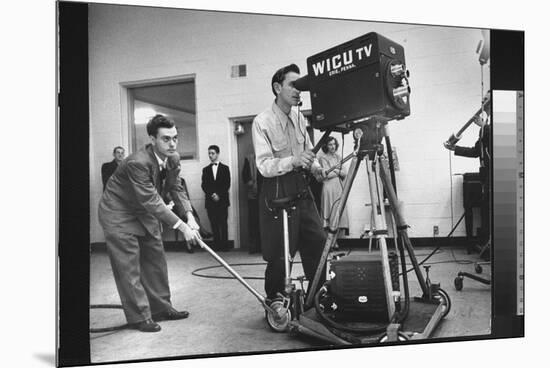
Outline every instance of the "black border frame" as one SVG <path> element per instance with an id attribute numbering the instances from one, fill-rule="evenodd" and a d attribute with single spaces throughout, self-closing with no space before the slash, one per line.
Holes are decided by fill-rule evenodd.
<path id="1" fill-rule="evenodd" d="M 100 363 L 90 363 L 89 310 L 89 264 L 90 248 L 89 223 L 90 219 L 89 190 L 89 159 L 83 160 L 89 156 L 89 101 L 88 78 L 88 3 L 57 2 L 58 32 L 58 105 L 59 109 L 58 134 L 58 261 L 57 366 L 98 365 L 120 363 L 188 359 L 206 357 L 235 356 L 269 354 L 274 352 L 265 352 L 201 355 Z M 497 249 L 493 261 L 493 300 L 499 300 L 498 306 L 493 302 L 492 331 L 490 335 L 435 339 L 428 341 L 410 342 L 406 344 L 421 344 L 454 341 L 480 340 L 524 336 L 524 316 L 516 316 L 516 273 L 509 270 L 516 270 L 516 250 L 513 243 L 508 242 L 504 248 Z M 491 70 L 490 81 L 492 90 L 524 90 L 524 31 L 490 30 Z M 326 349 L 281 350 L 276 353 L 324 350 Z M 364 346 L 337 347 L 337 349 L 360 348 Z"/>
<path id="2" fill-rule="evenodd" d="M 498 249 L 493 249 L 492 266 L 492 289 L 493 293 L 492 336 L 499 338 L 524 336 L 524 317 L 516 314 L 517 289 L 516 285 L 517 275 L 517 245 L 514 241 L 516 228 L 510 229 L 504 234 L 494 234 L 494 221 L 492 221 L 493 226 L 492 235 L 493 243 L 498 243 Z M 490 85 L 492 90 L 524 91 L 524 32 L 507 30 L 490 30 L 491 71 L 490 78 Z M 495 206 L 492 199 L 492 216 L 494 220 Z M 494 189 L 493 170 L 491 181 Z M 522 203 L 525 209 L 525 195 Z M 523 140 L 523 153 L 525 145 L 525 140 Z M 494 190 L 492 194 L 494 200 Z"/>
<path id="3" fill-rule="evenodd" d="M 58 73 L 58 106 L 59 110 L 58 133 L 58 235 L 58 309 L 57 364 L 62 366 L 90 364 L 89 329 L 89 246 L 90 241 L 89 228 L 90 214 L 89 197 L 89 107 L 88 74 L 88 4 L 60 2 L 57 9 L 58 25 L 59 68 Z"/>

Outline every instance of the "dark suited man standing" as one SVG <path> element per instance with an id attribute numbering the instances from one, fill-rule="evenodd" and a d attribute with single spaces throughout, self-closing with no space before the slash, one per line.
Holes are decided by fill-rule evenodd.
<path id="1" fill-rule="evenodd" d="M 156 322 L 166 320 L 175 320 L 187 318 L 189 313 L 185 311 L 177 311 L 171 304 L 166 260 L 161 235 L 161 222 L 182 232 L 186 241 L 192 241 L 198 237 L 198 226 L 192 215 L 192 209 L 186 193 L 181 186 L 170 184 L 171 197 L 185 208 L 188 218 L 186 224 L 167 207 L 161 196 L 164 184 L 162 179 L 168 175 L 166 164 L 169 155 L 176 154 L 178 135 L 174 122 L 161 115 L 156 115 L 147 123 L 147 130 L 151 143 L 126 158 L 108 181 L 99 205 L 99 220 L 104 230 L 107 248 L 116 284 L 129 327 L 145 332 L 158 332 L 161 328 Z M 179 171 L 179 166 L 173 169 Z"/>
<path id="2" fill-rule="evenodd" d="M 103 190 L 105 190 L 106 184 L 110 177 L 115 171 L 124 158 L 125 154 L 124 147 L 118 146 L 113 149 L 113 155 L 114 159 L 112 161 L 104 163 L 101 168 L 101 172 L 103 185 Z"/>
<path id="3" fill-rule="evenodd" d="M 230 175 L 229 167 L 223 164 L 219 160 L 219 154 L 220 150 L 217 145 L 211 145 L 208 149 L 208 154 L 211 164 L 203 168 L 201 186 L 205 194 L 205 205 L 212 228 L 214 243 L 213 250 L 225 251 L 229 250 L 228 237 L 228 225 L 227 225 L 229 201 Z"/>
<path id="4" fill-rule="evenodd" d="M 467 147 L 455 145 L 449 145 L 446 141 L 444 145 L 448 150 L 454 151 L 454 155 L 464 157 L 479 158 L 480 163 L 479 174 L 482 186 L 481 201 L 481 227 L 482 233 L 481 235 L 482 249 L 481 257 L 488 261 L 490 256 L 491 236 L 490 230 L 491 208 L 491 175 L 492 127 L 489 123 L 490 110 L 491 104 L 484 104 L 485 108 L 484 112 L 474 120 L 474 123 L 480 127 L 479 136 L 473 147 Z M 485 99 L 489 98 L 487 94 Z"/>

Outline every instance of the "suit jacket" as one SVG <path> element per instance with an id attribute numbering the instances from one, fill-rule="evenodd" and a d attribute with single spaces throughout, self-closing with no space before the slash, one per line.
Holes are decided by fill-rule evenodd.
<path id="1" fill-rule="evenodd" d="M 162 198 L 163 187 L 159 165 L 151 145 L 148 145 L 127 157 L 120 165 L 107 184 L 99 205 L 99 220 L 106 231 L 115 232 L 124 232 L 144 236 L 146 231 L 157 237 L 161 236 L 161 221 L 170 226 L 175 225 L 179 218 L 167 207 Z M 165 183 L 164 188 L 169 191 L 176 201 L 180 201 L 185 208 L 192 211 L 188 196 L 181 185 Z M 179 170 L 179 164 L 177 168 L 169 168 L 166 170 Z M 167 178 L 175 173 L 167 172 Z"/>
<path id="2" fill-rule="evenodd" d="M 230 178 L 229 166 L 219 163 L 215 181 L 214 179 L 211 164 L 203 168 L 202 173 L 201 187 L 205 193 L 206 196 L 205 203 L 206 208 L 216 206 L 230 206 L 229 198 Z M 217 193 L 220 198 L 219 202 L 214 202 L 211 197 L 213 193 Z"/>
<path id="3" fill-rule="evenodd" d="M 453 155 L 467 157 L 479 157 L 480 163 L 480 176 L 483 181 L 487 180 L 489 176 L 491 161 L 492 145 L 491 147 L 492 135 L 492 129 L 491 125 L 486 125 L 480 130 L 478 139 L 473 147 L 468 147 L 456 146 Z"/>
<path id="4" fill-rule="evenodd" d="M 114 159 L 111 161 L 103 164 L 101 168 L 101 172 L 103 185 L 103 190 L 105 190 L 106 184 L 108 180 L 113 173 L 114 173 L 118 166 L 117 162 Z"/>
<path id="5" fill-rule="evenodd" d="M 162 191 L 162 196 L 165 202 L 165 203 L 174 202 L 174 206 L 173 210 L 182 220 L 186 221 L 187 212 L 194 211 L 191 206 L 189 193 L 185 182 L 183 178 L 179 176 L 181 170 L 180 161 L 180 156 L 176 152 L 176 154 L 169 156 L 166 163 L 167 172 L 166 173 L 166 177 Z M 177 207 L 178 211 L 174 211 Z"/>

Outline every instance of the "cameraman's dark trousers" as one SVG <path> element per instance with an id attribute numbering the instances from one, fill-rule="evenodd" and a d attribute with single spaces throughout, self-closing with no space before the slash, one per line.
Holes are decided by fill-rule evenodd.
<path id="1" fill-rule="evenodd" d="M 267 201 L 271 199 L 295 196 L 302 192 L 303 198 L 298 200 L 295 210 L 290 211 L 288 220 L 290 253 L 292 258 L 299 250 L 305 275 L 309 282 L 313 280 L 325 244 L 326 238 L 319 215 L 308 187 L 302 173 L 294 171 L 281 176 L 270 178 L 264 178 L 259 195 L 259 215 L 262 253 L 264 260 L 268 263 L 265 273 L 265 290 L 268 299 L 274 299 L 278 293 L 284 294 L 284 235 L 282 215 L 281 211 L 270 211 Z M 325 271 L 323 270 L 317 289 L 321 287 L 325 280 Z"/>

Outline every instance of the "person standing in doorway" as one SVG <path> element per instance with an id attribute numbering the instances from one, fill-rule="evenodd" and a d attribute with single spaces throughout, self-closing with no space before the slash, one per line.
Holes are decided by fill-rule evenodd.
<path id="1" fill-rule="evenodd" d="M 482 186 L 481 201 L 481 248 L 482 252 L 481 257 L 485 260 L 490 260 L 491 238 L 490 226 L 491 206 L 490 202 L 491 196 L 491 177 L 492 127 L 489 120 L 491 103 L 481 103 L 485 108 L 483 112 L 475 118 L 474 122 L 479 128 L 479 136 L 473 147 L 467 147 L 449 144 L 445 142 L 444 147 L 449 150 L 454 152 L 455 156 L 478 158 L 480 163 L 479 174 Z M 486 94 L 484 101 L 489 98 L 489 94 Z"/>
<path id="2" fill-rule="evenodd" d="M 220 148 L 216 145 L 212 145 L 208 147 L 208 155 L 211 162 L 209 165 L 203 168 L 202 173 L 201 187 L 205 194 L 205 205 L 211 225 L 214 241 L 212 249 L 220 251 L 229 251 L 228 236 L 228 208 L 230 205 L 229 197 L 230 179 L 230 168 L 219 161 Z"/>
<path id="3" fill-rule="evenodd" d="M 106 184 L 108 180 L 112 175 L 115 171 L 124 158 L 125 156 L 125 151 L 123 147 L 118 146 L 113 149 L 113 155 L 114 159 L 111 161 L 103 164 L 101 168 L 101 172 L 103 185 L 103 190 L 105 190 Z"/>

